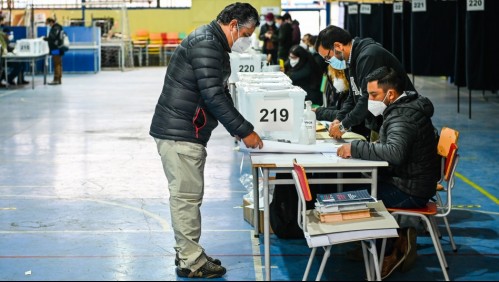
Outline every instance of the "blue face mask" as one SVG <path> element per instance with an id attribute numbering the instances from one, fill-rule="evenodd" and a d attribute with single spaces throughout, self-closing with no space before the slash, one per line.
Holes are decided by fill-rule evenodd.
<path id="1" fill-rule="evenodd" d="M 328 62 L 333 69 L 340 70 L 345 70 L 347 68 L 345 60 L 340 60 L 335 57 L 332 57 Z"/>
<path id="2" fill-rule="evenodd" d="M 341 60 L 333 56 L 327 61 L 332 68 L 338 70 L 343 70 L 347 68 L 346 62 L 344 59 L 343 53 L 338 51 L 334 50 L 335 53 L 340 53 L 342 58 Z"/>

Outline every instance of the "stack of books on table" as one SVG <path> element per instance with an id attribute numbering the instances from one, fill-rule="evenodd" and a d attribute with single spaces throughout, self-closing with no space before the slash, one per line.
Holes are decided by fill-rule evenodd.
<path id="1" fill-rule="evenodd" d="M 367 190 L 356 190 L 354 191 L 343 192 L 324 194 L 317 194 L 317 201 L 315 204 L 315 213 L 322 223 L 334 222 L 371 217 L 370 209 L 367 204 L 371 202 L 376 202 L 376 199 L 369 194 Z"/>

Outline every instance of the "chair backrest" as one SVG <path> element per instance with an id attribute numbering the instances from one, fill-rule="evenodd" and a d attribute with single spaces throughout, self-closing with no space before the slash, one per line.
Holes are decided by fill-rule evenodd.
<path id="1" fill-rule="evenodd" d="M 178 33 L 176 32 L 167 32 L 167 43 L 170 44 L 177 44 L 178 42 Z"/>
<path id="2" fill-rule="evenodd" d="M 306 201 L 311 201 L 312 199 L 308 181 L 305 170 L 302 166 L 297 163 L 295 158 L 293 162 L 294 170 L 293 168 L 292 175 L 295 183 L 295 187 L 298 195 L 298 208 L 297 221 L 300 228 L 305 232 L 307 232 L 306 225 L 307 227 L 306 205 Z"/>
<path id="3" fill-rule="evenodd" d="M 443 127 L 441 131 L 439 141 L 437 147 L 438 154 L 443 157 L 447 157 L 448 154 L 450 149 L 451 144 L 457 144 L 459 136 L 459 132 L 456 130 L 447 127 Z"/>
<path id="4" fill-rule="evenodd" d="M 446 183 L 446 187 L 442 186 L 444 188 L 446 195 L 445 202 L 441 202 L 439 208 L 441 211 L 439 216 L 447 216 L 450 212 L 452 208 L 452 192 L 454 184 L 454 176 L 457 165 L 459 160 L 458 148 L 453 142 L 450 147 L 449 153 L 445 161 L 444 171 L 445 173 L 443 179 Z"/>

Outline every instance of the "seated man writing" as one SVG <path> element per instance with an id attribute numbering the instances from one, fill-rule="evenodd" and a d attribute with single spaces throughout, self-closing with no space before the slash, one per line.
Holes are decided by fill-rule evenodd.
<path id="1" fill-rule="evenodd" d="M 354 141 L 338 148 L 337 155 L 343 158 L 356 158 L 368 160 L 386 161 L 390 164 L 387 169 L 381 170 L 378 185 L 378 199 L 383 201 L 386 207 L 401 208 L 420 208 L 425 207 L 430 198 L 435 195 L 437 182 L 439 178 L 440 160 L 437 152 L 438 134 L 431 121 L 434 109 L 430 100 L 413 91 L 403 91 L 403 78 L 391 68 L 381 67 L 370 73 L 366 78 L 369 97 L 368 104 L 368 110 L 375 116 L 383 115 L 383 123 L 380 129 L 378 142 Z M 399 232 L 400 237 L 388 242 L 385 258 L 381 275 L 383 280 L 397 268 L 401 266 L 403 270 L 408 270 L 416 257 L 416 230 L 411 227 Z"/>

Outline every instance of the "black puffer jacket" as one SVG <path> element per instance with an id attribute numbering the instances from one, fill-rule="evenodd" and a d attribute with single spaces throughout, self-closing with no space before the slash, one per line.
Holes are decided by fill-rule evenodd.
<path id="1" fill-rule="evenodd" d="M 59 49 L 60 53 L 59 55 L 64 55 L 64 50 L 63 50 L 59 48 L 63 43 L 60 39 L 60 33 L 61 33 L 63 29 L 61 25 L 57 23 L 54 23 L 54 24 L 50 29 L 48 36 L 46 37 L 45 38 L 48 43 L 49 47 L 49 49 L 51 52 L 55 50 Z"/>
<path id="2" fill-rule="evenodd" d="M 388 169 L 380 172 L 381 180 L 390 182 L 404 192 L 416 197 L 428 199 L 435 195 L 437 182 L 440 176 L 440 158 L 437 152 L 438 134 L 431 121 L 434 109 L 430 100 L 413 92 L 406 92 L 406 95 L 387 107 L 383 114 L 384 120 L 379 133 L 379 143 L 372 143 L 357 141 L 352 141 L 351 153 L 352 157 L 369 160 L 383 160 L 389 163 Z"/>
<path id="3" fill-rule="evenodd" d="M 213 130 L 220 121 L 231 134 L 243 138 L 253 132 L 253 125 L 244 118 L 235 107 L 227 87 L 227 82 L 231 72 L 228 52 L 231 50 L 222 29 L 215 20 L 208 25 L 201 26 L 190 34 L 175 50 L 167 70 L 162 91 L 156 106 L 150 129 L 150 135 L 156 138 L 192 142 L 206 146 Z"/>

